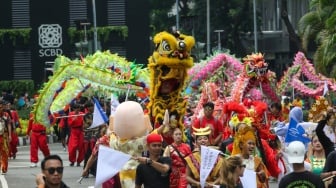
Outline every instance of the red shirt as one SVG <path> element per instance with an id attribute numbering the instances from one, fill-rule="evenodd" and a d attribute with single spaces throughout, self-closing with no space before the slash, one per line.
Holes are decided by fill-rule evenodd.
<path id="1" fill-rule="evenodd" d="M 46 127 L 44 125 L 37 123 L 34 122 L 33 116 L 34 115 L 30 114 L 30 118 L 28 123 L 27 134 L 28 135 L 30 134 L 30 130 L 31 131 L 37 132 L 46 131 Z"/>
<path id="2" fill-rule="evenodd" d="M 60 128 L 65 128 L 65 124 L 67 120 L 66 118 L 61 118 L 58 125 Z"/>
<path id="3" fill-rule="evenodd" d="M 268 117 L 268 123 L 270 123 L 270 124 L 276 121 L 280 121 L 281 122 L 285 120 L 280 111 L 278 114 L 274 114 L 270 112 L 269 111 L 267 115 Z"/>
<path id="4" fill-rule="evenodd" d="M 194 124 L 193 122 L 193 127 L 198 128 L 203 128 L 207 126 L 211 126 L 210 127 L 212 131 L 211 132 L 210 139 L 210 143 L 213 143 L 214 141 L 218 136 L 218 135 L 222 135 L 223 131 L 223 126 L 221 122 L 212 116 L 208 119 L 208 118 L 204 116 L 204 117 L 199 118 L 195 119 Z M 194 131 L 191 128 L 192 132 Z"/>
<path id="5" fill-rule="evenodd" d="M 19 118 L 18 114 L 16 110 L 12 110 L 10 111 L 11 113 L 12 121 L 16 127 L 17 124 L 19 128 L 21 128 L 20 121 L 19 123 Z"/>
<path id="6" fill-rule="evenodd" d="M 74 128 L 76 128 L 83 127 L 84 123 L 84 113 L 82 112 L 71 111 L 73 112 L 69 112 L 68 123 L 69 127 Z"/>

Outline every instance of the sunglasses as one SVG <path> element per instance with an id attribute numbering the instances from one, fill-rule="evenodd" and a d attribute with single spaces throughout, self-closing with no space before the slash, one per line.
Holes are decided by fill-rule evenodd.
<path id="1" fill-rule="evenodd" d="M 244 164 L 239 166 L 241 168 L 246 168 L 246 165 Z"/>
<path id="2" fill-rule="evenodd" d="M 64 167 L 59 167 L 53 168 L 55 167 L 51 167 L 47 169 L 44 170 L 47 170 L 49 174 L 54 174 L 56 170 L 58 172 L 56 173 L 62 174 L 63 172 Z"/>

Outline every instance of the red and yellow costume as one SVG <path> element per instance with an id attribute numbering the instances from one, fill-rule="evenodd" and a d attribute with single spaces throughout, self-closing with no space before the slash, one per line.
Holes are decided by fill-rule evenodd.
<path id="1" fill-rule="evenodd" d="M 252 170 L 256 172 L 257 174 L 256 176 L 257 188 L 267 188 L 268 186 L 268 173 L 269 173 L 265 165 L 260 157 L 256 155 L 252 155 L 246 156 L 246 154 L 244 154 L 242 149 L 243 145 L 247 144 L 248 141 L 253 140 L 255 143 L 257 140 L 254 128 L 251 127 L 247 125 L 241 125 L 235 135 L 235 139 L 234 141 L 232 155 L 238 155 L 242 157 L 243 161 L 243 162 L 246 166 L 246 169 Z M 261 171 L 263 171 L 265 177 L 261 178 L 257 173 Z M 264 179 L 263 181 L 260 179 Z"/>
<path id="2" fill-rule="evenodd" d="M 201 147 L 200 143 L 197 143 L 197 139 L 200 137 L 207 137 L 208 142 L 207 143 L 203 143 L 205 147 L 209 145 L 209 140 L 208 140 L 211 133 L 211 131 L 210 127 L 201 128 L 197 129 L 198 128 L 193 127 L 193 134 L 196 138 L 196 147 L 193 152 L 189 156 L 185 157 L 185 159 L 187 163 L 187 178 L 192 179 L 197 182 L 199 183 L 200 181 L 201 158 Z M 221 155 L 217 155 L 217 159 L 206 180 L 207 183 L 213 184 L 219 180 L 219 171 L 222 166 L 224 159 Z M 191 184 L 195 183 L 188 180 L 190 184 Z M 196 185 L 192 185 L 193 188 Z M 203 139 L 205 138 L 200 138 Z"/>
<path id="3" fill-rule="evenodd" d="M 210 144 L 213 144 L 215 140 L 219 135 L 223 133 L 223 126 L 221 122 L 214 117 L 212 116 L 209 118 L 208 118 L 204 116 L 204 117 L 199 118 L 195 119 L 194 124 L 193 122 L 193 127 L 198 129 L 200 128 L 204 128 L 208 126 L 209 126 L 211 130 L 210 139 Z"/>
<path id="4" fill-rule="evenodd" d="M 289 113 L 291 108 L 291 104 L 290 103 L 288 104 L 283 103 L 282 106 L 282 114 L 283 118 L 287 123 L 289 120 Z"/>
<path id="5" fill-rule="evenodd" d="M 31 113 L 30 118 L 28 123 L 27 134 L 28 135 L 30 135 L 30 159 L 32 163 L 36 163 L 39 161 L 38 158 L 38 149 L 39 147 L 45 157 L 50 155 L 50 151 L 47 142 L 46 129 L 44 125 L 38 123 L 34 123 L 33 116 Z"/>
<path id="6" fill-rule="evenodd" d="M 16 132 L 16 128 L 21 128 L 19 120 L 19 116 L 16 110 L 10 110 L 11 115 L 12 119 L 12 126 L 13 128 L 11 132 L 11 140 L 9 144 L 9 153 L 10 157 L 11 157 L 15 158 L 18 150 L 17 151 L 17 146 L 19 142 L 17 133 Z"/>
<path id="7" fill-rule="evenodd" d="M 171 161 L 172 159 L 172 171 L 170 175 L 170 188 L 186 188 L 188 184 L 187 182 L 186 175 L 186 164 L 185 160 L 180 157 L 185 157 L 191 154 L 191 151 L 190 146 L 184 143 L 178 144 L 174 143 L 169 146 L 168 145 Z M 177 153 L 179 152 L 180 154 Z"/>
<path id="8" fill-rule="evenodd" d="M 1 164 L 1 171 L 4 173 L 6 173 L 8 169 L 8 165 L 9 149 L 9 134 L 8 132 L 10 128 L 10 116 L 5 112 L 1 112 L 0 115 L 0 146 Z"/>
<path id="9" fill-rule="evenodd" d="M 286 120 L 283 116 L 281 112 L 280 112 L 276 114 L 269 112 L 267 115 L 268 121 L 271 125 L 273 122 L 279 121 L 281 122 Z"/>
<path id="10" fill-rule="evenodd" d="M 76 163 L 79 164 L 84 160 L 84 150 L 83 146 L 84 140 L 84 131 L 83 133 L 84 117 L 83 119 L 84 113 L 82 112 L 73 111 L 69 113 L 68 124 L 71 130 L 68 145 L 69 159 L 70 163 L 78 162 Z M 76 159 L 77 149 L 78 153 L 77 160 Z"/>
<path id="11" fill-rule="evenodd" d="M 185 158 L 186 161 L 188 166 L 190 169 L 195 179 L 199 181 L 200 179 L 200 173 L 201 157 L 201 153 L 197 150 L 195 150 L 192 154 Z M 222 164 L 224 159 L 220 156 L 219 155 L 217 161 L 215 164 L 206 181 L 209 182 L 213 182 L 217 179 L 219 175 L 219 171 L 222 166 Z"/>

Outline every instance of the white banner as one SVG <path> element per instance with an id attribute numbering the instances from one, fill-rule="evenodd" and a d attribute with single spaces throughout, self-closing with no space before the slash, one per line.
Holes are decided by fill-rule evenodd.
<path id="1" fill-rule="evenodd" d="M 243 177 L 240 177 L 241 182 L 244 188 L 257 188 L 256 174 L 257 173 L 252 170 L 249 170 L 245 168 Z"/>
<path id="2" fill-rule="evenodd" d="M 131 157 L 131 155 L 128 155 L 124 153 L 117 151 L 105 146 L 100 145 L 99 148 L 98 154 L 97 171 L 96 176 L 95 187 L 97 187 L 117 174 L 126 163 Z"/>
<path id="3" fill-rule="evenodd" d="M 200 174 L 200 183 L 202 188 L 204 188 L 206 180 L 213 168 L 217 160 L 220 151 L 209 147 L 203 146 L 201 146 L 201 155 Z"/>

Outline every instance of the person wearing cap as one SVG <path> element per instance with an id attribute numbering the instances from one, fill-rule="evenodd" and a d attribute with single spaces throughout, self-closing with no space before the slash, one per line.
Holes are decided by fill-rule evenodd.
<path id="1" fill-rule="evenodd" d="M 146 139 L 147 143 L 147 147 L 149 154 L 149 158 L 145 157 L 135 157 L 133 158 L 139 162 L 139 164 L 136 169 L 135 188 L 141 188 L 142 185 L 146 188 L 158 187 L 163 188 L 169 188 L 170 182 L 169 184 L 169 179 L 171 171 L 171 161 L 170 157 L 161 157 L 163 139 L 161 135 L 154 133 L 148 135 Z"/>
<path id="2" fill-rule="evenodd" d="M 288 157 L 288 162 L 293 165 L 293 172 L 290 173 L 286 175 L 280 180 L 279 184 L 279 188 L 299 187 L 324 188 L 324 184 L 321 178 L 311 172 L 306 170 L 304 165 L 305 155 L 306 155 L 305 146 L 302 142 L 298 141 L 292 141 L 294 142 L 290 142 L 286 149 L 287 159 Z"/>
<path id="3" fill-rule="evenodd" d="M 210 127 L 206 126 L 208 127 L 198 129 L 194 127 L 193 128 L 193 133 L 196 139 L 196 145 L 191 155 L 185 157 L 185 159 L 187 163 L 187 171 L 186 169 L 187 179 L 188 183 L 191 184 L 192 188 L 200 187 L 200 176 L 201 154 L 201 146 L 209 146 L 210 144 L 210 137 L 211 131 Z M 213 187 L 214 185 L 218 185 L 220 180 L 220 174 L 219 172 L 224 160 L 222 156 L 218 156 L 217 161 L 211 171 L 205 183 L 205 187 Z"/>

